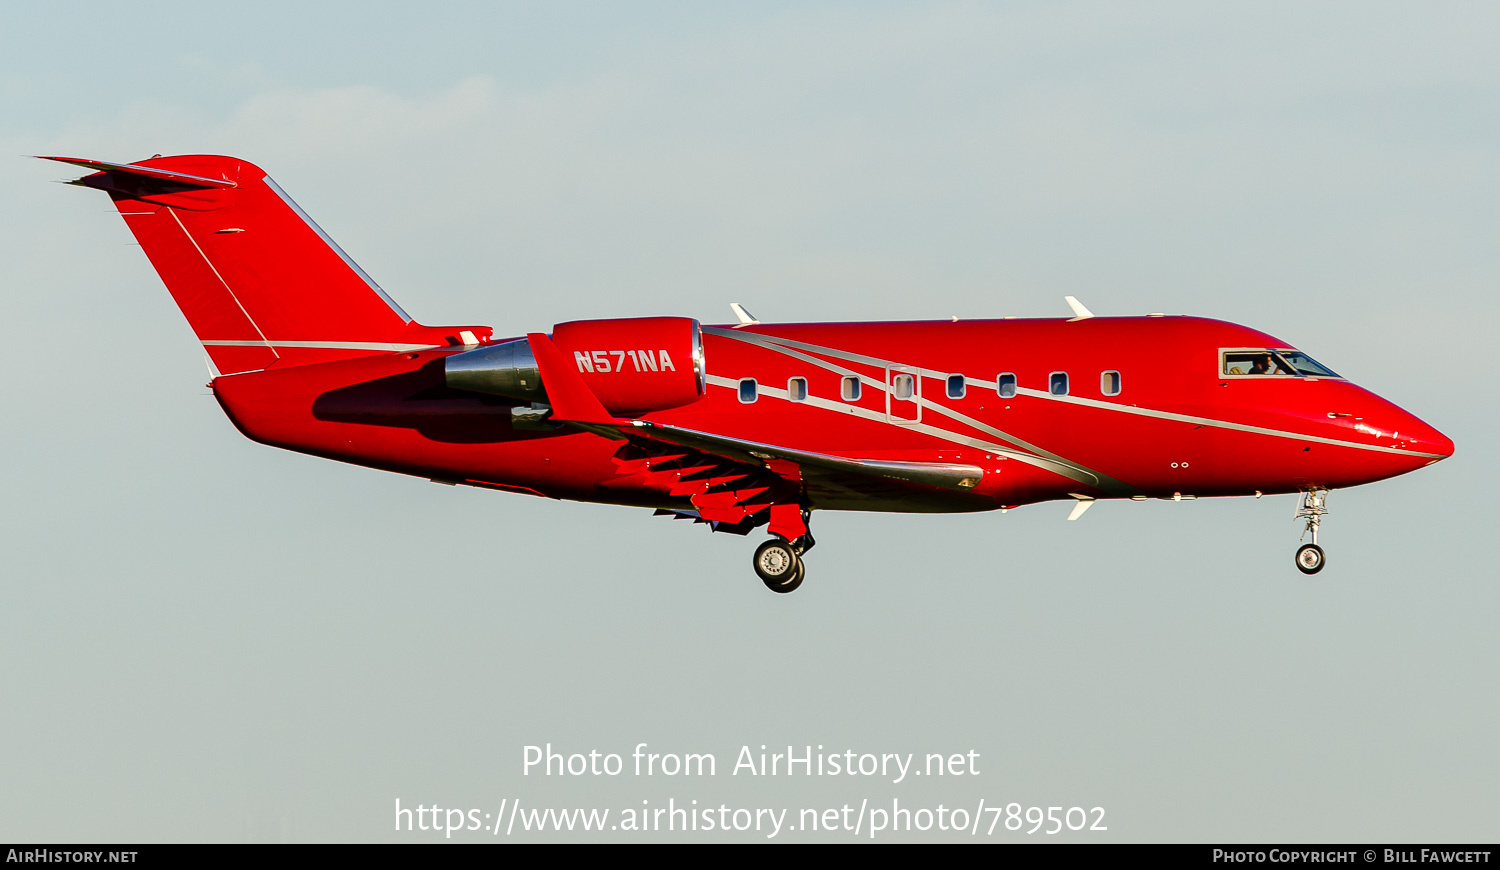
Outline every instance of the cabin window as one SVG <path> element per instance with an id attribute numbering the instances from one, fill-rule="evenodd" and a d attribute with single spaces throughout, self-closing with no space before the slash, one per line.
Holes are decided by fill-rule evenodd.
<path id="1" fill-rule="evenodd" d="M 964 397 L 966 393 L 966 382 L 963 375 L 949 375 L 946 381 L 946 394 L 949 399 L 960 399 Z"/>
<path id="2" fill-rule="evenodd" d="M 1251 348 L 1222 351 L 1221 374 L 1227 376 L 1305 376 L 1339 378 L 1339 376 L 1304 353 L 1294 350 L 1258 349 Z"/>
<path id="3" fill-rule="evenodd" d="M 897 374 L 892 377 L 891 385 L 894 398 L 902 400 L 912 400 L 915 394 L 915 379 L 913 375 L 907 374 Z"/>
<path id="4" fill-rule="evenodd" d="M 739 381 L 738 390 L 739 401 L 742 403 L 754 403 L 758 397 L 758 391 L 756 379 L 750 378 L 744 378 Z"/>
<path id="5" fill-rule="evenodd" d="M 861 394 L 861 383 L 859 377 L 847 376 L 841 380 L 841 397 L 844 401 L 851 402 L 859 401 Z"/>
<path id="6" fill-rule="evenodd" d="M 1106 396 L 1113 396 L 1118 395 L 1121 391 L 1121 376 L 1119 372 L 1114 370 L 1111 370 L 1102 372 L 1101 379 L 1101 392 Z"/>
<path id="7" fill-rule="evenodd" d="M 1003 373 L 997 376 L 997 389 L 998 393 L 1001 398 L 1013 398 L 1017 393 L 1017 381 L 1015 373 Z"/>
<path id="8" fill-rule="evenodd" d="M 1049 392 L 1055 396 L 1066 396 L 1069 390 L 1068 375 L 1066 372 L 1052 372 L 1049 376 Z"/>
<path id="9" fill-rule="evenodd" d="M 800 377 L 794 377 L 789 379 L 787 387 L 788 395 L 789 400 L 793 402 L 802 402 L 806 400 L 808 395 L 808 383 L 806 378 Z"/>

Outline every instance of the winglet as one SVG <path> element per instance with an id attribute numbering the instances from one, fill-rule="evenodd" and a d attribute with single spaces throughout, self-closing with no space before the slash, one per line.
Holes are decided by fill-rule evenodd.
<path id="1" fill-rule="evenodd" d="M 752 325 L 758 325 L 760 322 L 739 303 L 733 301 L 730 305 L 739 322 L 735 328 Z"/>
<path id="2" fill-rule="evenodd" d="M 1095 315 L 1074 296 L 1069 295 L 1064 297 L 1066 302 L 1074 313 L 1076 317 L 1070 318 L 1069 322 L 1077 321 L 1094 317 Z"/>
<path id="3" fill-rule="evenodd" d="M 569 367 L 567 360 L 546 335 L 541 333 L 528 333 L 527 338 L 549 401 L 553 409 L 552 419 L 558 421 L 603 424 L 615 424 L 629 421 L 618 419 L 609 414 L 579 375 Z"/>
<path id="4" fill-rule="evenodd" d="M 1069 521 L 1075 521 L 1081 517 L 1096 501 L 1093 497 L 1073 493 L 1069 493 L 1071 497 L 1075 498 L 1077 502 L 1074 506 L 1067 519 Z"/>

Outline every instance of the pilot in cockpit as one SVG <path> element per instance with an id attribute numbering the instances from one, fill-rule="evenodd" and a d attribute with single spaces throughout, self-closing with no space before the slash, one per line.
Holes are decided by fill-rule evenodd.
<path id="1" fill-rule="evenodd" d="M 1281 359 L 1267 353 L 1256 355 L 1248 374 L 1254 375 L 1277 374 L 1289 374 L 1293 373 Z"/>

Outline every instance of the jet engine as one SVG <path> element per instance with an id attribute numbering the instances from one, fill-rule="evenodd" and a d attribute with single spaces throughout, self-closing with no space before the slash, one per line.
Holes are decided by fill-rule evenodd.
<path id="1" fill-rule="evenodd" d="M 678 317 L 637 318 L 575 321 L 555 325 L 550 339 L 609 413 L 618 416 L 631 416 L 678 407 L 698 400 L 707 388 L 700 325 L 695 319 Z M 452 388 L 535 402 L 546 401 L 546 388 L 527 339 L 515 339 L 444 358 L 446 384 Z"/>

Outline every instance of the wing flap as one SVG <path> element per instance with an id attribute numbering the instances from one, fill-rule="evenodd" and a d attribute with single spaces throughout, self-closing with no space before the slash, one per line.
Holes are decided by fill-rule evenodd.
<path id="1" fill-rule="evenodd" d="M 740 439 L 637 419 L 623 429 L 627 435 L 632 434 L 693 449 L 734 461 L 768 469 L 785 478 L 789 476 L 783 463 L 795 464 L 804 479 L 809 476 L 847 478 L 851 476 L 866 478 L 883 478 L 895 481 L 963 492 L 974 489 L 983 479 L 983 469 L 977 466 L 959 463 L 937 463 L 847 458 Z"/>

